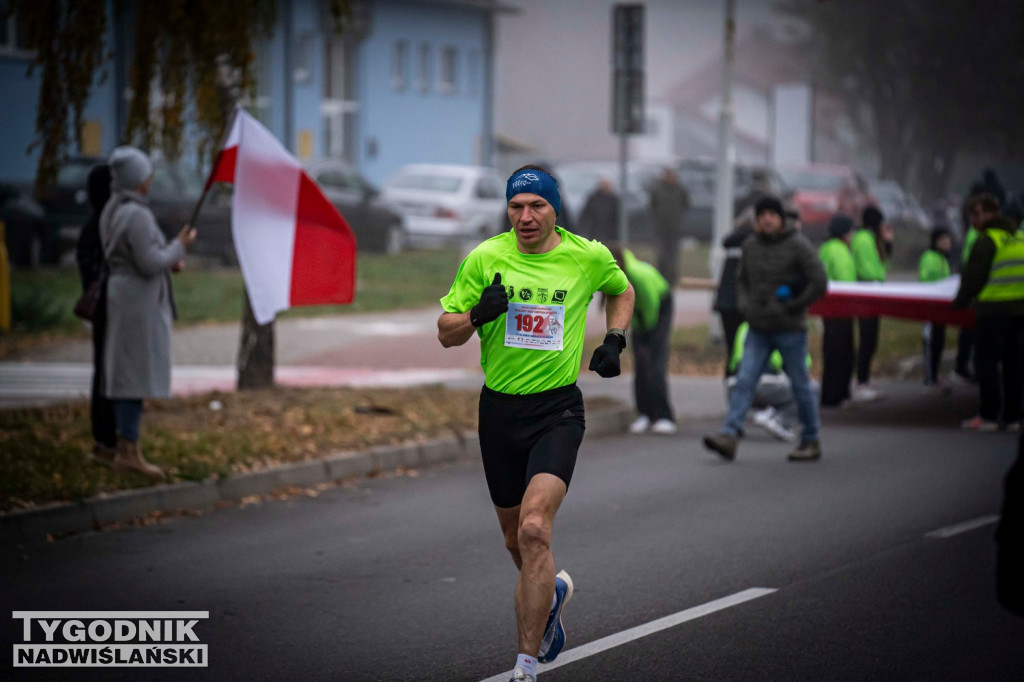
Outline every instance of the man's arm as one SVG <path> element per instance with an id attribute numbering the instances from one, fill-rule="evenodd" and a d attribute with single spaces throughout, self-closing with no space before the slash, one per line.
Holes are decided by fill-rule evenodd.
<path id="1" fill-rule="evenodd" d="M 443 312 L 438 320 L 438 339 L 444 348 L 463 345 L 470 339 L 476 330 L 470 320 L 470 312 L 461 313 Z"/>
<path id="2" fill-rule="evenodd" d="M 632 317 L 635 298 L 635 293 L 631 283 L 623 292 L 617 295 L 608 295 L 606 307 L 606 323 L 608 329 L 619 329 L 626 330 Z"/>
<path id="3" fill-rule="evenodd" d="M 982 234 L 975 242 L 968 259 L 962 270 L 959 290 L 952 304 L 954 309 L 962 309 L 968 307 L 985 286 L 989 280 L 991 266 L 996 250 L 994 242 L 987 235 Z"/>

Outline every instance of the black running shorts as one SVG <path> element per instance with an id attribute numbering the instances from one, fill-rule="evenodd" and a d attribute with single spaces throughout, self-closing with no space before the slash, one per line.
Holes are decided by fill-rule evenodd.
<path id="1" fill-rule="evenodd" d="M 518 395 L 505 394 L 483 387 L 479 404 L 479 433 L 483 465 L 492 502 L 498 507 L 509 508 L 520 505 L 529 481 L 538 473 L 547 473 L 559 477 L 568 488 L 585 428 L 584 407 L 581 392 L 575 384 L 565 386 L 534 394 Z"/>

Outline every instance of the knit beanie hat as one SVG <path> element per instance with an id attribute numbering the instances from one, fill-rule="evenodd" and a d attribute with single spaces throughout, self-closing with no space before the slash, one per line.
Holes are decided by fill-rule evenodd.
<path id="1" fill-rule="evenodd" d="M 785 219 L 785 210 L 782 203 L 778 198 L 769 195 L 762 198 L 755 204 L 755 217 L 766 211 L 773 211 L 778 214 L 781 218 Z"/>
<path id="2" fill-rule="evenodd" d="M 883 213 L 876 207 L 872 206 L 867 206 L 862 213 L 862 224 L 867 228 L 877 231 L 884 219 Z"/>
<path id="3" fill-rule="evenodd" d="M 828 228 L 830 236 L 834 238 L 841 239 L 854 229 L 854 224 L 853 219 L 844 214 L 835 214 L 831 219 Z"/>
<path id="4" fill-rule="evenodd" d="M 110 157 L 109 161 L 114 187 L 118 189 L 133 190 L 140 186 L 153 172 L 153 165 L 149 158 L 143 151 L 131 146 L 123 146 L 115 148 Z"/>

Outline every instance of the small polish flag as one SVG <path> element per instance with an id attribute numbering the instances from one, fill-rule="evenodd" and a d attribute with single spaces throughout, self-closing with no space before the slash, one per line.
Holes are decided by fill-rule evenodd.
<path id="1" fill-rule="evenodd" d="M 256 322 L 265 324 L 273 320 L 277 313 L 290 307 L 353 302 L 355 284 L 356 239 L 346 221 L 294 158 L 264 126 L 242 109 L 237 109 L 227 139 L 218 154 L 206 184 L 207 191 L 214 182 L 234 183 L 231 232 Z"/>

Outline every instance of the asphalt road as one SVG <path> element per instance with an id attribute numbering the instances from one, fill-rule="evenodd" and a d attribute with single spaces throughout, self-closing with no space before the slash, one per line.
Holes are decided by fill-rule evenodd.
<path id="1" fill-rule="evenodd" d="M 556 564 L 572 573 L 577 590 L 564 615 L 569 644 L 543 680 L 1024 680 L 1024 620 L 1001 610 L 994 597 L 993 517 L 1000 511 L 1002 477 L 1015 455 L 1016 439 L 1008 434 L 967 434 L 949 427 L 966 405 L 893 399 L 867 408 L 829 414 L 823 436 L 825 457 L 818 463 L 788 463 L 785 445 L 751 432 L 734 463 L 724 463 L 703 451 L 698 435 L 716 424 L 706 419 L 686 422 L 677 437 L 619 437 L 585 441 L 570 493 L 555 525 Z M 82 535 L 39 547 L 0 550 L 0 601 L 10 610 L 209 610 L 195 632 L 209 648 L 209 669 L 14 670 L 7 659 L 1 674 L 15 679 L 484 680 L 509 670 L 516 654 L 512 594 L 515 569 L 505 553 L 477 463 L 460 463 L 400 476 L 361 481 L 320 495 L 225 510 L 139 529 Z M 738 595 L 757 597 L 702 615 L 690 610 Z M 21 625 L 12 620 L 0 652 L 21 641 Z M 622 633 L 624 642 L 607 648 L 607 638 Z"/>

